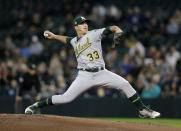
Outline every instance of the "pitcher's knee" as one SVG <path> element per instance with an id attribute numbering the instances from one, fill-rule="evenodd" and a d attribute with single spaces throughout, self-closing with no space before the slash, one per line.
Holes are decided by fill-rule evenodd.
<path id="1" fill-rule="evenodd" d="M 126 87 L 131 86 L 129 82 L 126 80 L 125 79 L 121 85 L 124 87 Z"/>
<path id="2" fill-rule="evenodd" d="M 125 90 L 129 88 L 133 88 L 132 87 L 128 81 L 127 80 L 123 80 L 125 81 L 121 81 L 123 82 L 118 84 L 118 89 Z"/>

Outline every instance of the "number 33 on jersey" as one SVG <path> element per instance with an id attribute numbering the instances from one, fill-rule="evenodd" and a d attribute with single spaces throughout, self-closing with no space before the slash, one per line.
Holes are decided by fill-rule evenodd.
<path id="1" fill-rule="evenodd" d="M 89 53 L 88 52 L 87 57 L 89 57 L 89 61 L 93 61 L 95 59 L 99 59 L 99 55 L 97 51 L 92 52 L 94 53 Z"/>

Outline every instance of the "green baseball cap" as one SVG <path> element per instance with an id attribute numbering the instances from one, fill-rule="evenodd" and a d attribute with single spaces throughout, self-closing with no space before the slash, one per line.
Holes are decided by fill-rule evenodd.
<path id="1" fill-rule="evenodd" d="M 74 20 L 74 26 L 78 26 L 76 25 L 81 24 L 85 22 L 87 23 L 91 21 L 89 20 L 88 20 L 84 17 L 82 16 L 78 16 L 80 17 L 76 17 Z"/>

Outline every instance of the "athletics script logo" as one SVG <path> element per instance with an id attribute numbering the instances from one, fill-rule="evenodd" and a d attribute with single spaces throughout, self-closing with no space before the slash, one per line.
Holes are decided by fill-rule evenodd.
<path id="1" fill-rule="evenodd" d="M 78 58 L 81 53 L 87 49 L 93 44 L 91 43 L 90 42 L 88 37 L 87 36 L 87 40 L 85 44 L 81 45 L 79 44 L 75 49 L 75 54 L 77 58 Z"/>

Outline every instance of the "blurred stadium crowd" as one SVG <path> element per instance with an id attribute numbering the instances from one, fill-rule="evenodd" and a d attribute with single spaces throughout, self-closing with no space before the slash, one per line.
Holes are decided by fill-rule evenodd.
<path id="1" fill-rule="evenodd" d="M 175 2 L 166 0 L 165 1 L 157 0 L 158 1 L 150 0 L 146 1 L 142 0 L 112 1 L 106 1 L 80 0 L 76 1 L 70 0 L 22 0 L 8 0 L 4 1 L 0 0 L 0 15 L 1 19 L 0 24 L 0 96 L 15 97 L 18 92 L 18 88 L 20 88 L 19 81 L 21 77 L 27 70 L 27 65 L 33 62 L 37 66 L 36 71 L 39 77 L 41 85 L 41 91 L 40 96 L 45 97 L 56 94 L 61 94 L 66 90 L 75 78 L 77 71 L 76 67 L 77 65 L 73 49 L 69 44 L 65 46 L 57 41 L 44 39 L 43 34 L 43 30 L 49 30 L 60 35 L 76 36 L 73 30 L 72 21 L 77 15 L 82 15 L 91 20 L 90 30 L 94 28 L 100 28 L 112 25 L 117 25 L 123 29 L 126 33 L 126 39 L 115 49 L 111 49 L 111 37 L 103 39 L 103 45 L 104 57 L 106 64 L 106 68 L 122 76 L 127 79 L 143 98 L 174 97 L 181 97 L 181 58 L 180 54 L 181 48 L 181 2 L 175 0 Z M 84 93 L 81 97 L 119 97 L 119 91 L 102 88 L 96 88 Z"/>

